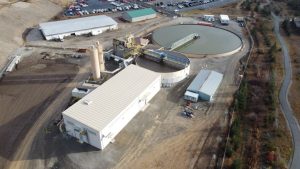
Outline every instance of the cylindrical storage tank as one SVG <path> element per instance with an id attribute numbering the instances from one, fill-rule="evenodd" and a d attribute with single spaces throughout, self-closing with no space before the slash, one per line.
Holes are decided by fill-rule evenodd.
<path id="1" fill-rule="evenodd" d="M 190 71 L 190 65 L 188 65 L 188 66 L 181 70 L 175 72 L 167 73 L 161 73 L 161 79 L 162 87 L 171 87 L 175 84 L 183 80 L 189 75 Z"/>
<path id="2" fill-rule="evenodd" d="M 101 44 L 100 45 L 99 41 L 97 41 L 96 44 L 98 52 L 98 58 L 100 67 L 100 71 L 102 72 L 105 71 L 105 62 L 103 54 L 103 48 Z"/>
<path id="3" fill-rule="evenodd" d="M 189 58 L 184 55 L 177 52 L 172 51 L 168 51 L 158 50 L 154 51 L 148 50 L 149 51 L 144 51 L 144 56 L 137 57 L 135 61 L 137 65 L 161 74 L 161 86 L 164 87 L 172 87 L 172 86 L 188 77 L 190 72 L 190 62 Z M 161 57 L 163 55 L 166 57 Z"/>
<path id="4" fill-rule="evenodd" d="M 100 68 L 98 55 L 98 51 L 96 47 L 95 46 L 91 46 L 93 47 L 89 48 L 89 50 L 91 62 L 92 71 L 93 75 L 93 79 L 96 80 L 100 79 Z"/>

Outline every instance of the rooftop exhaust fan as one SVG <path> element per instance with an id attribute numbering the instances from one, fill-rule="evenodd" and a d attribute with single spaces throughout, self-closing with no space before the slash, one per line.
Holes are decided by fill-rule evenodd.
<path id="1" fill-rule="evenodd" d="M 90 100 L 84 100 L 83 103 L 87 105 L 89 105 L 93 102 Z"/>

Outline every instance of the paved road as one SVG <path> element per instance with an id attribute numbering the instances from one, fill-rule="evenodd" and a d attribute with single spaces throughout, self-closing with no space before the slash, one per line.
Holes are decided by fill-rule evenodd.
<path id="1" fill-rule="evenodd" d="M 54 117 L 55 115 L 58 116 L 58 112 L 62 112 L 68 103 L 70 99 L 70 88 L 74 88 L 77 84 L 87 78 L 89 74 L 89 64 L 84 64 L 84 66 L 80 68 L 79 72 L 77 74 L 73 79 L 61 92 L 51 104 L 47 107 L 45 111 L 41 112 L 41 115 L 33 123 L 31 127 L 19 145 L 9 163 L 7 163 L 5 168 L 9 169 L 13 169 L 36 168 L 44 168 L 44 162 L 42 158 L 37 160 L 41 160 L 33 167 L 29 167 L 32 161 L 34 156 L 40 156 L 33 153 L 38 153 L 36 152 L 30 152 L 35 149 L 42 150 L 42 149 L 35 148 L 40 146 L 33 141 L 38 138 L 38 134 L 43 134 L 42 130 L 44 129 L 45 125 L 49 123 L 50 119 Z"/>
<path id="2" fill-rule="evenodd" d="M 274 28 L 276 36 L 281 46 L 283 52 L 285 73 L 284 79 L 280 90 L 279 99 L 281 106 L 282 111 L 283 111 L 289 126 L 290 130 L 292 134 L 294 146 L 294 152 L 290 162 L 290 169 L 299 169 L 300 167 L 300 129 L 298 121 L 293 115 L 293 111 L 288 100 L 288 96 L 289 88 L 291 84 L 292 80 L 292 71 L 289 53 L 288 50 L 286 43 L 282 37 L 279 32 L 279 28 L 280 18 L 272 13 L 274 25 Z"/>

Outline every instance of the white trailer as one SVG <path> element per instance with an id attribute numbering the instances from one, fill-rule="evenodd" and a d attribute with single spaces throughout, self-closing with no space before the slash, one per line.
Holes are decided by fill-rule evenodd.
<path id="1" fill-rule="evenodd" d="M 244 20 L 245 22 L 244 17 L 237 17 L 237 22 L 244 22 Z"/>
<path id="2" fill-rule="evenodd" d="M 220 18 L 220 23 L 224 25 L 228 25 L 230 20 L 228 15 L 222 15 L 221 13 Z"/>

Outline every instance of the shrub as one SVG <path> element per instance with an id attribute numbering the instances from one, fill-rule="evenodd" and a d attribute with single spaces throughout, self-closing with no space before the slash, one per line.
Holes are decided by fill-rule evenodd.
<path id="1" fill-rule="evenodd" d="M 236 135 L 239 135 L 240 133 L 240 119 L 238 118 L 234 120 L 231 127 L 231 131 L 230 136 L 231 138 Z"/>
<path id="2" fill-rule="evenodd" d="M 289 0 L 288 3 L 289 6 L 294 10 L 299 11 L 300 9 L 300 1 L 298 0 Z"/>
<path id="3" fill-rule="evenodd" d="M 289 20 L 287 19 L 285 19 L 282 23 L 281 25 L 287 36 L 290 36 L 289 24 Z"/>
<path id="4" fill-rule="evenodd" d="M 230 157 L 228 158 L 232 157 L 232 156 L 234 152 L 231 146 L 232 145 L 228 145 L 226 148 L 226 157 Z"/>
<path id="5" fill-rule="evenodd" d="M 244 8 L 249 11 L 251 10 L 251 1 L 247 0 L 242 3 L 243 8 Z"/>
<path id="6" fill-rule="evenodd" d="M 241 140 L 239 135 L 234 135 L 236 136 L 233 136 L 232 140 L 233 148 L 235 151 L 240 147 L 241 141 Z"/>
<path id="7" fill-rule="evenodd" d="M 247 83 L 244 81 L 243 80 L 239 90 L 237 94 L 237 110 L 240 112 L 244 112 L 246 110 L 247 106 L 247 100 L 248 90 Z"/>
<path id="8" fill-rule="evenodd" d="M 240 159 L 235 159 L 232 164 L 232 167 L 230 168 L 235 169 L 241 169 L 242 168 L 242 164 Z"/>
<path id="9" fill-rule="evenodd" d="M 276 147 L 274 143 L 270 140 L 269 139 L 265 146 L 267 151 L 276 151 Z"/>
<path id="10" fill-rule="evenodd" d="M 261 10 L 261 14 L 266 17 L 270 15 L 271 14 L 271 10 L 269 5 L 267 5 Z"/>
<path id="11" fill-rule="evenodd" d="M 256 12 L 260 11 L 259 10 L 260 3 L 258 2 L 255 7 L 254 10 Z"/>

